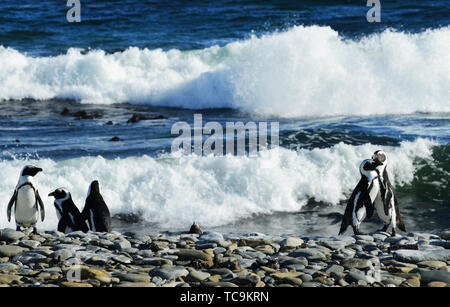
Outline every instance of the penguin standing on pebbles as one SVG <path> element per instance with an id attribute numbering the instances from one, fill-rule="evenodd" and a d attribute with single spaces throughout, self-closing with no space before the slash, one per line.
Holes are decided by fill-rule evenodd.
<path id="1" fill-rule="evenodd" d="M 365 217 L 369 218 L 373 215 L 374 209 L 374 203 L 380 191 L 380 182 L 378 179 L 376 168 L 380 164 L 372 159 L 368 159 L 361 162 L 360 169 L 361 179 L 353 191 L 347 205 L 341 225 L 339 235 L 344 233 L 349 225 L 352 225 L 353 229 L 355 235 L 362 234 L 360 231 L 360 225 Z"/>
<path id="2" fill-rule="evenodd" d="M 11 219 L 11 209 L 15 204 L 14 213 L 15 211 L 16 230 L 20 231 L 22 227 L 26 228 L 33 227 L 33 233 L 37 233 L 37 227 L 35 226 L 38 220 L 39 214 L 39 210 L 40 208 L 41 220 L 43 222 L 45 218 L 45 210 L 44 205 L 40 196 L 36 185 L 33 179 L 36 174 L 42 171 L 42 169 L 31 165 L 27 165 L 22 169 L 19 180 L 17 184 L 12 197 L 7 206 L 7 213 L 8 223 Z"/>
<path id="3" fill-rule="evenodd" d="M 381 150 L 376 150 L 371 159 L 377 163 L 376 170 L 380 188 L 380 192 L 375 201 L 375 208 L 380 219 L 384 222 L 384 227 L 378 231 L 387 231 L 388 227 L 392 225 L 392 236 L 395 236 L 397 227 L 401 230 L 406 232 L 405 226 L 399 211 L 398 201 L 396 197 L 386 169 L 387 165 L 387 158 L 386 153 Z"/>
<path id="4" fill-rule="evenodd" d="M 64 233 L 69 233 L 75 231 L 81 231 L 86 232 L 89 230 L 87 225 L 85 221 L 82 217 L 80 212 L 74 203 L 71 196 L 70 192 L 64 188 L 59 188 L 54 191 L 47 196 L 53 196 L 55 199 L 54 204 L 59 221 L 58 225 L 57 230 Z"/>
<path id="5" fill-rule="evenodd" d="M 100 192 L 99 182 L 96 180 L 91 183 L 88 193 L 84 209 L 83 210 L 82 215 L 85 220 L 87 219 L 89 224 L 90 230 L 97 232 L 111 232 L 111 217 L 110 212 Z"/>

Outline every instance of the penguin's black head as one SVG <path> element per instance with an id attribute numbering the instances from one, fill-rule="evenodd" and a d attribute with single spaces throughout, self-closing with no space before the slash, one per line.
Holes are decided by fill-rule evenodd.
<path id="1" fill-rule="evenodd" d="M 55 197 L 55 199 L 62 199 L 66 197 L 68 193 L 69 192 L 62 188 L 59 188 L 49 194 L 47 195 Z"/>
<path id="2" fill-rule="evenodd" d="M 99 182 L 96 180 L 92 181 L 92 182 L 90 186 L 88 195 L 96 195 L 100 194 L 100 189 Z"/>
<path id="3" fill-rule="evenodd" d="M 40 168 L 30 165 L 28 165 L 24 167 L 22 171 L 21 176 L 34 176 L 39 172 L 43 171 L 42 168 Z"/>

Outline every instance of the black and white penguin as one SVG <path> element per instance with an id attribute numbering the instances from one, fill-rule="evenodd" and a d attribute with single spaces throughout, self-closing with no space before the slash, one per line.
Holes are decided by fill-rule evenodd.
<path id="1" fill-rule="evenodd" d="M 110 212 L 100 192 L 99 182 L 95 179 L 90 185 L 84 208 L 82 214 L 83 218 L 88 220 L 90 230 L 97 232 L 111 232 L 111 217 Z"/>
<path id="2" fill-rule="evenodd" d="M 374 209 L 374 203 L 376 198 L 380 191 L 380 184 L 376 170 L 378 163 L 370 158 L 362 162 L 360 166 L 361 179 L 353 191 L 347 205 L 341 225 L 339 234 L 343 234 L 349 225 L 352 225 L 354 234 L 362 234 L 360 231 L 360 225 L 365 217 L 369 218 L 373 215 Z"/>
<path id="3" fill-rule="evenodd" d="M 22 227 L 26 228 L 33 227 L 33 233 L 37 233 L 37 229 L 36 225 L 39 215 L 39 207 L 40 209 L 41 221 L 44 221 L 45 217 L 45 210 L 44 205 L 40 196 L 36 185 L 33 179 L 36 174 L 42 171 L 42 169 L 31 165 L 27 165 L 22 170 L 20 174 L 19 180 L 15 188 L 14 193 L 7 207 L 7 213 L 8 223 L 11 219 L 11 208 L 15 205 L 14 213 L 15 212 L 16 229 L 20 231 Z"/>
<path id="4" fill-rule="evenodd" d="M 63 188 L 59 188 L 54 191 L 47 196 L 53 196 L 55 199 L 54 204 L 56 211 L 57 216 L 59 220 L 57 230 L 64 233 L 69 233 L 75 231 L 80 231 L 87 232 L 89 229 L 79 210 L 76 206 L 73 201 L 70 193 L 67 189 Z"/>
<path id="5" fill-rule="evenodd" d="M 395 236 L 397 227 L 403 231 L 407 231 L 399 211 L 398 201 L 396 197 L 386 169 L 387 167 L 387 157 L 385 152 L 381 150 L 378 150 L 373 154 L 372 159 L 377 165 L 375 170 L 376 170 L 379 182 L 380 192 L 375 200 L 374 205 L 378 215 L 384 223 L 384 227 L 378 231 L 387 231 L 388 227 L 392 225 L 392 236 Z"/>

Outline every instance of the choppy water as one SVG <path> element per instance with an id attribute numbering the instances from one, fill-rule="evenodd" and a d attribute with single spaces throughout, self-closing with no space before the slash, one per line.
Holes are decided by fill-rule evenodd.
<path id="1" fill-rule="evenodd" d="M 449 7 L 445 1 L 391 1 L 382 5 L 382 23 L 369 24 L 364 17 L 368 9 L 361 1 L 274 1 L 263 4 L 256 1 L 189 2 L 183 1 L 82 1 L 82 23 L 70 25 L 65 18 L 67 7 L 53 1 L 3 1 L 0 5 L 0 201 L 0 227 L 13 227 L 3 214 L 23 164 L 37 164 L 45 170 L 36 179 L 44 196 L 60 185 L 71 191 L 76 204 L 82 208 L 90 181 L 99 179 L 105 199 L 116 218 L 115 229 L 185 229 L 195 220 L 206 228 L 227 231 L 278 233 L 337 233 L 345 202 L 359 179 L 358 164 L 380 147 L 388 153 L 390 174 L 393 179 L 408 229 L 432 231 L 449 227 L 450 131 L 450 48 Z M 171 126 L 178 121 L 193 122 L 193 113 L 202 113 L 204 122 L 268 121 L 280 123 L 280 149 L 265 151 L 256 156 L 199 157 L 172 155 L 170 148 L 175 135 L 171 134 Z M 49 212 L 43 228 L 55 228 L 56 219 L 50 198 L 44 198 Z M 148 120 L 133 124 L 126 121 L 135 113 L 151 116 L 164 115 L 167 119 Z M 374 218 L 364 227 L 374 230 L 381 223 Z M 121 141 L 111 142 L 112 137 L 119 137 Z"/>

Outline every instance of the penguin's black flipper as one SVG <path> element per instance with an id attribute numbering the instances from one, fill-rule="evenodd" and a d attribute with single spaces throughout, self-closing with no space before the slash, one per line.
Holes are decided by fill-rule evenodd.
<path id="1" fill-rule="evenodd" d="M 45 218 L 45 208 L 42 200 L 39 194 L 38 190 L 35 190 L 35 193 L 36 199 L 39 205 L 40 209 L 41 217 L 41 221 L 43 222 Z"/>
<path id="2" fill-rule="evenodd" d="M 348 226 L 352 224 L 352 215 L 353 205 L 355 197 L 356 192 L 353 192 L 347 204 L 343 218 L 340 229 L 339 234 L 340 235 L 344 233 L 348 227 Z"/>
<path id="3" fill-rule="evenodd" d="M 399 210 L 398 201 L 394 194 L 394 199 L 396 214 L 396 223 L 398 228 L 403 231 L 406 232 L 406 228 L 403 220 L 400 214 Z"/>
<path id="4" fill-rule="evenodd" d="M 389 217 L 389 212 L 391 200 L 392 200 L 393 194 L 392 190 L 389 188 L 388 188 L 385 195 L 384 200 L 384 211 L 387 217 L 388 215 Z"/>
<path id="5" fill-rule="evenodd" d="M 366 216 L 367 218 L 371 218 L 375 210 L 375 207 L 370 198 L 370 196 L 368 190 L 367 191 L 361 192 L 359 199 L 365 207 L 366 209 Z"/>
<path id="6" fill-rule="evenodd" d="M 17 195 L 18 191 L 16 190 L 15 190 L 13 195 L 8 204 L 7 209 L 7 218 L 9 223 L 11 219 L 11 211 L 12 207 L 16 201 L 17 197 Z"/>
<path id="7" fill-rule="evenodd" d="M 65 216 L 61 218 L 58 223 L 57 230 L 60 232 L 65 233 L 65 230 L 67 226 L 66 218 Z"/>

